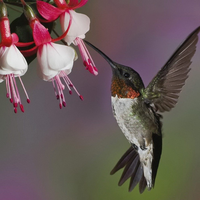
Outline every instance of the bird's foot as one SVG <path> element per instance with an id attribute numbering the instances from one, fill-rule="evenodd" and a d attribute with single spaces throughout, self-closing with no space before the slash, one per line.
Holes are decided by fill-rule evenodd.
<path id="1" fill-rule="evenodd" d="M 138 150 L 138 146 L 133 143 L 132 142 L 132 146 L 137 152 Z"/>
<path id="2" fill-rule="evenodd" d="M 146 145 L 144 145 L 140 146 L 140 149 L 142 150 L 146 150 L 148 149 L 144 146 Z"/>

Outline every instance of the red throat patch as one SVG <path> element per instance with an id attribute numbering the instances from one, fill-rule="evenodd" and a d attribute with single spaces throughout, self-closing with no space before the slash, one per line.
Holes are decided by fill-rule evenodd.
<path id="1" fill-rule="evenodd" d="M 112 79 L 111 90 L 111 94 L 112 96 L 116 96 L 116 95 L 120 98 L 129 98 L 133 99 L 141 95 L 140 94 L 140 93 L 136 91 L 132 88 L 131 87 L 126 85 L 124 81 L 125 80 L 123 80 L 116 78 L 113 81 Z"/>

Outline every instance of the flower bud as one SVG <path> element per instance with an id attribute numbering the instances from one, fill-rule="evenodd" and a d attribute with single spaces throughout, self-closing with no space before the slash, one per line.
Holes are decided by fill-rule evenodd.
<path id="1" fill-rule="evenodd" d="M 28 5 L 27 4 L 23 4 L 24 13 L 26 17 L 29 22 L 37 18 L 36 17 L 36 16 L 32 8 Z"/>
<path id="2" fill-rule="evenodd" d="M 0 18 L 7 17 L 7 9 L 6 4 L 2 1 L 0 1 Z"/>

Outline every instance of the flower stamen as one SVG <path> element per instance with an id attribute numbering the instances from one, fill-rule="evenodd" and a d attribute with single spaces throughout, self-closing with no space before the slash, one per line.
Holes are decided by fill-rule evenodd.
<path id="1" fill-rule="evenodd" d="M 86 67 L 86 71 L 87 70 L 91 73 L 95 75 L 99 74 L 98 73 L 98 71 L 91 56 L 84 43 L 83 40 L 77 37 L 74 42 L 74 44 L 78 46 L 79 50 L 80 51 L 84 66 Z"/>
<path id="2" fill-rule="evenodd" d="M 64 80 L 69 89 L 70 94 L 72 94 L 71 88 L 75 89 L 74 90 L 77 94 L 81 100 L 83 100 L 83 96 L 81 95 L 80 94 L 69 78 L 63 71 L 61 72 L 63 76 L 63 80 Z"/>
<path id="3" fill-rule="evenodd" d="M 27 99 L 27 103 L 30 103 L 30 99 L 24 85 L 22 81 L 20 76 L 18 76 L 19 79 L 25 94 Z"/>
<path id="4" fill-rule="evenodd" d="M 63 91 L 65 88 L 65 87 L 62 83 L 58 75 L 57 74 L 54 78 L 57 88 L 58 93 L 58 97 L 56 98 L 58 98 L 60 102 L 59 105 L 59 106 L 61 110 L 63 103 L 65 105 L 63 98 L 64 94 Z"/>
<path id="5" fill-rule="evenodd" d="M 13 104 L 14 112 L 17 113 L 17 108 L 19 104 L 19 106 L 21 111 L 24 112 L 24 108 L 21 102 L 21 100 L 19 92 L 15 78 L 14 74 L 7 74 L 5 78 L 6 80 L 6 91 L 7 89 L 6 97 L 9 98 L 11 103 Z M 18 76 L 19 79 L 23 89 L 26 95 L 27 99 L 27 103 L 30 103 L 30 99 L 29 98 L 26 90 L 22 81 L 20 77 Z"/>
<path id="6" fill-rule="evenodd" d="M 81 100 L 83 100 L 83 98 L 75 87 L 72 83 L 68 76 L 67 75 L 64 71 L 61 71 L 60 74 L 57 75 L 51 79 L 53 85 L 54 91 L 56 97 L 59 101 L 59 106 L 61 110 L 62 106 L 65 107 L 66 107 L 66 103 L 64 94 L 63 90 L 64 92 L 65 87 L 61 81 L 60 77 L 61 78 L 62 78 L 69 91 L 69 94 L 72 94 L 71 86 L 73 88 Z"/>

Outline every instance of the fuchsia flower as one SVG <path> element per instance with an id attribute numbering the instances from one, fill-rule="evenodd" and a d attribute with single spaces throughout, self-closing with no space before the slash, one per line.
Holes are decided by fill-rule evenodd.
<path id="1" fill-rule="evenodd" d="M 81 0 L 80 2 L 77 0 L 70 0 L 69 4 L 68 4 L 63 0 L 54 0 L 54 1 L 57 6 L 58 7 L 55 7 L 45 2 L 41 1 L 37 1 L 37 8 L 40 13 L 46 20 L 51 21 L 52 21 L 60 17 L 60 19 L 61 27 L 64 33 L 67 29 L 69 31 L 68 32 L 64 39 L 69 46 L 72 42 L 73 44 L 78 46 L 84 64 L 89 72 L 95 75 L 99 74 L 98 73 L 97 69 L 82 39 L 86 38 L 85 37 L 86 32 L 88 32 L 90 27 L 90 21 L 89 17 L 83 14 L 77 13 L 73 9 L 79 8 L 86 4 L 87 0 Z"/>
<path id="2" fill-rule="evenodd" d="M 29 98 L 22 81 L 21 76 L 25 74 L 28 68 L 28 65 L 23 55 L 29 56 L 37 54 L 38 68 L 39 75 L 43 80 L 52 82 L 56 98 L 59 99 L 59 107 L 66 106 L 64 91 L 66 86 L 72 95 L 72 87 L 80 98 L 82 101 L 83 98 L 74 86 L 68 76 L 72 70 L 73 64 L 77 57 L 75 50 L 71 47 L 54 43 L 54 42 L 64 39 L 69 46 L 72 43 L 78 46 L 85 66 L 91 73 L 97 75 L 98 73 L 93 61 L 82 39 L 84 38 L 90 27 L 90 19 L 86 15 L 74 12 L 74 9 L 81 7 L 88 1 L 86 0 L 69 0 L 68 4 L 63 0 L 55 0 L 56 7 L 44 2 L 38 1 L 37 3 L 38 9 L 41 13 L 41 15 L 49 21 L 53 21 L 59 17 L 60 17 L 61 26 L 63 31 L 63 35 L 55 39 L 52 39 L 48 31 L 40 22 L 36 17 L 31 7 L 27 5 L 25 1 L 21 0 L 24 9 L 24 13 L 29 22 L 31 28 L 34 41 L 25 43 L 19 42 L 19 38 L 15 33 L 11 34 L 9 20 L 8 20 L 6 7 L 2 0 L 0 0 L 0 31 L 1 35 L 0 52 L 0 82 L 6 81 L 7 96 L 13 104 L 15 114 L 17 110 L 18 105 L 23 113 L 24 111 L 15 78 L 18 77 L 27 98 L 27 102 L 30 103 Z M 17 47 L 27 47 L 34 44 L 33 48 L 31 47 L 27 50 L 23 50 L 19 51 Z"/>
<path id="3" fill-rule="evenodd" d="M 7 17 L 7 13 L 3 13 L 5 14 L 0 19 L 0 28 L 2 40 L 0 44 L 0 82 L 6 81 L 6 86 L 7 92 L 6 96 L 9 98 L 11 103 L 13 104 L 14 112 L 17 113 L 18 104 L 22 112 L 24 112 L 24 108 L 22 104 L 17 85 L 15 78 L 16 77 L 18 77 L 23 88 L 27 98 L 27 102 L 30 103 L 30 101 L 28 95 L 26 91 L 23 83 L 20 76 L 24 75 L 26 72 L 28 68 L 27 62 L 23 56 L 15 45 L 18 41 L 18 36 L 15 34 L 11 34 L 10 31 L 10 26 L 9 21 Z M 4 6 L 3 2 L 0 2 L 3 6 Z"/>
<path id="4" fill-rule="evenodd" d="M 62 106 L 66 106 L 66 104 L 65 97 L 63 92 L 65 88 L 65 86 L 66 85 L 69 90 L 69 93 L 72 94 L 71 88 L 72 88 L 76 91 L 80 98 L 81 99 L 83 99 L 76 89 L 73 85 L 68 76 L 71 72 L 76 55 L 74 49 L 70 47 L 58 44 L 53 43 L 54 40 L 52 40 L 50 35 L 48 31 L 39 21 L 36 17 L 34 17 L 30 19 L 30 25 L 32 29 L 34 41 L 37 48 L 38 71 L 41 78 L 46 81 L 52 81 L 55 93 L 55 94 L 60 103 L 59 102 L 59 107 L 62 108 Z M 62 78 L 65 84 L 62 83 L 61 78 Z"/>

